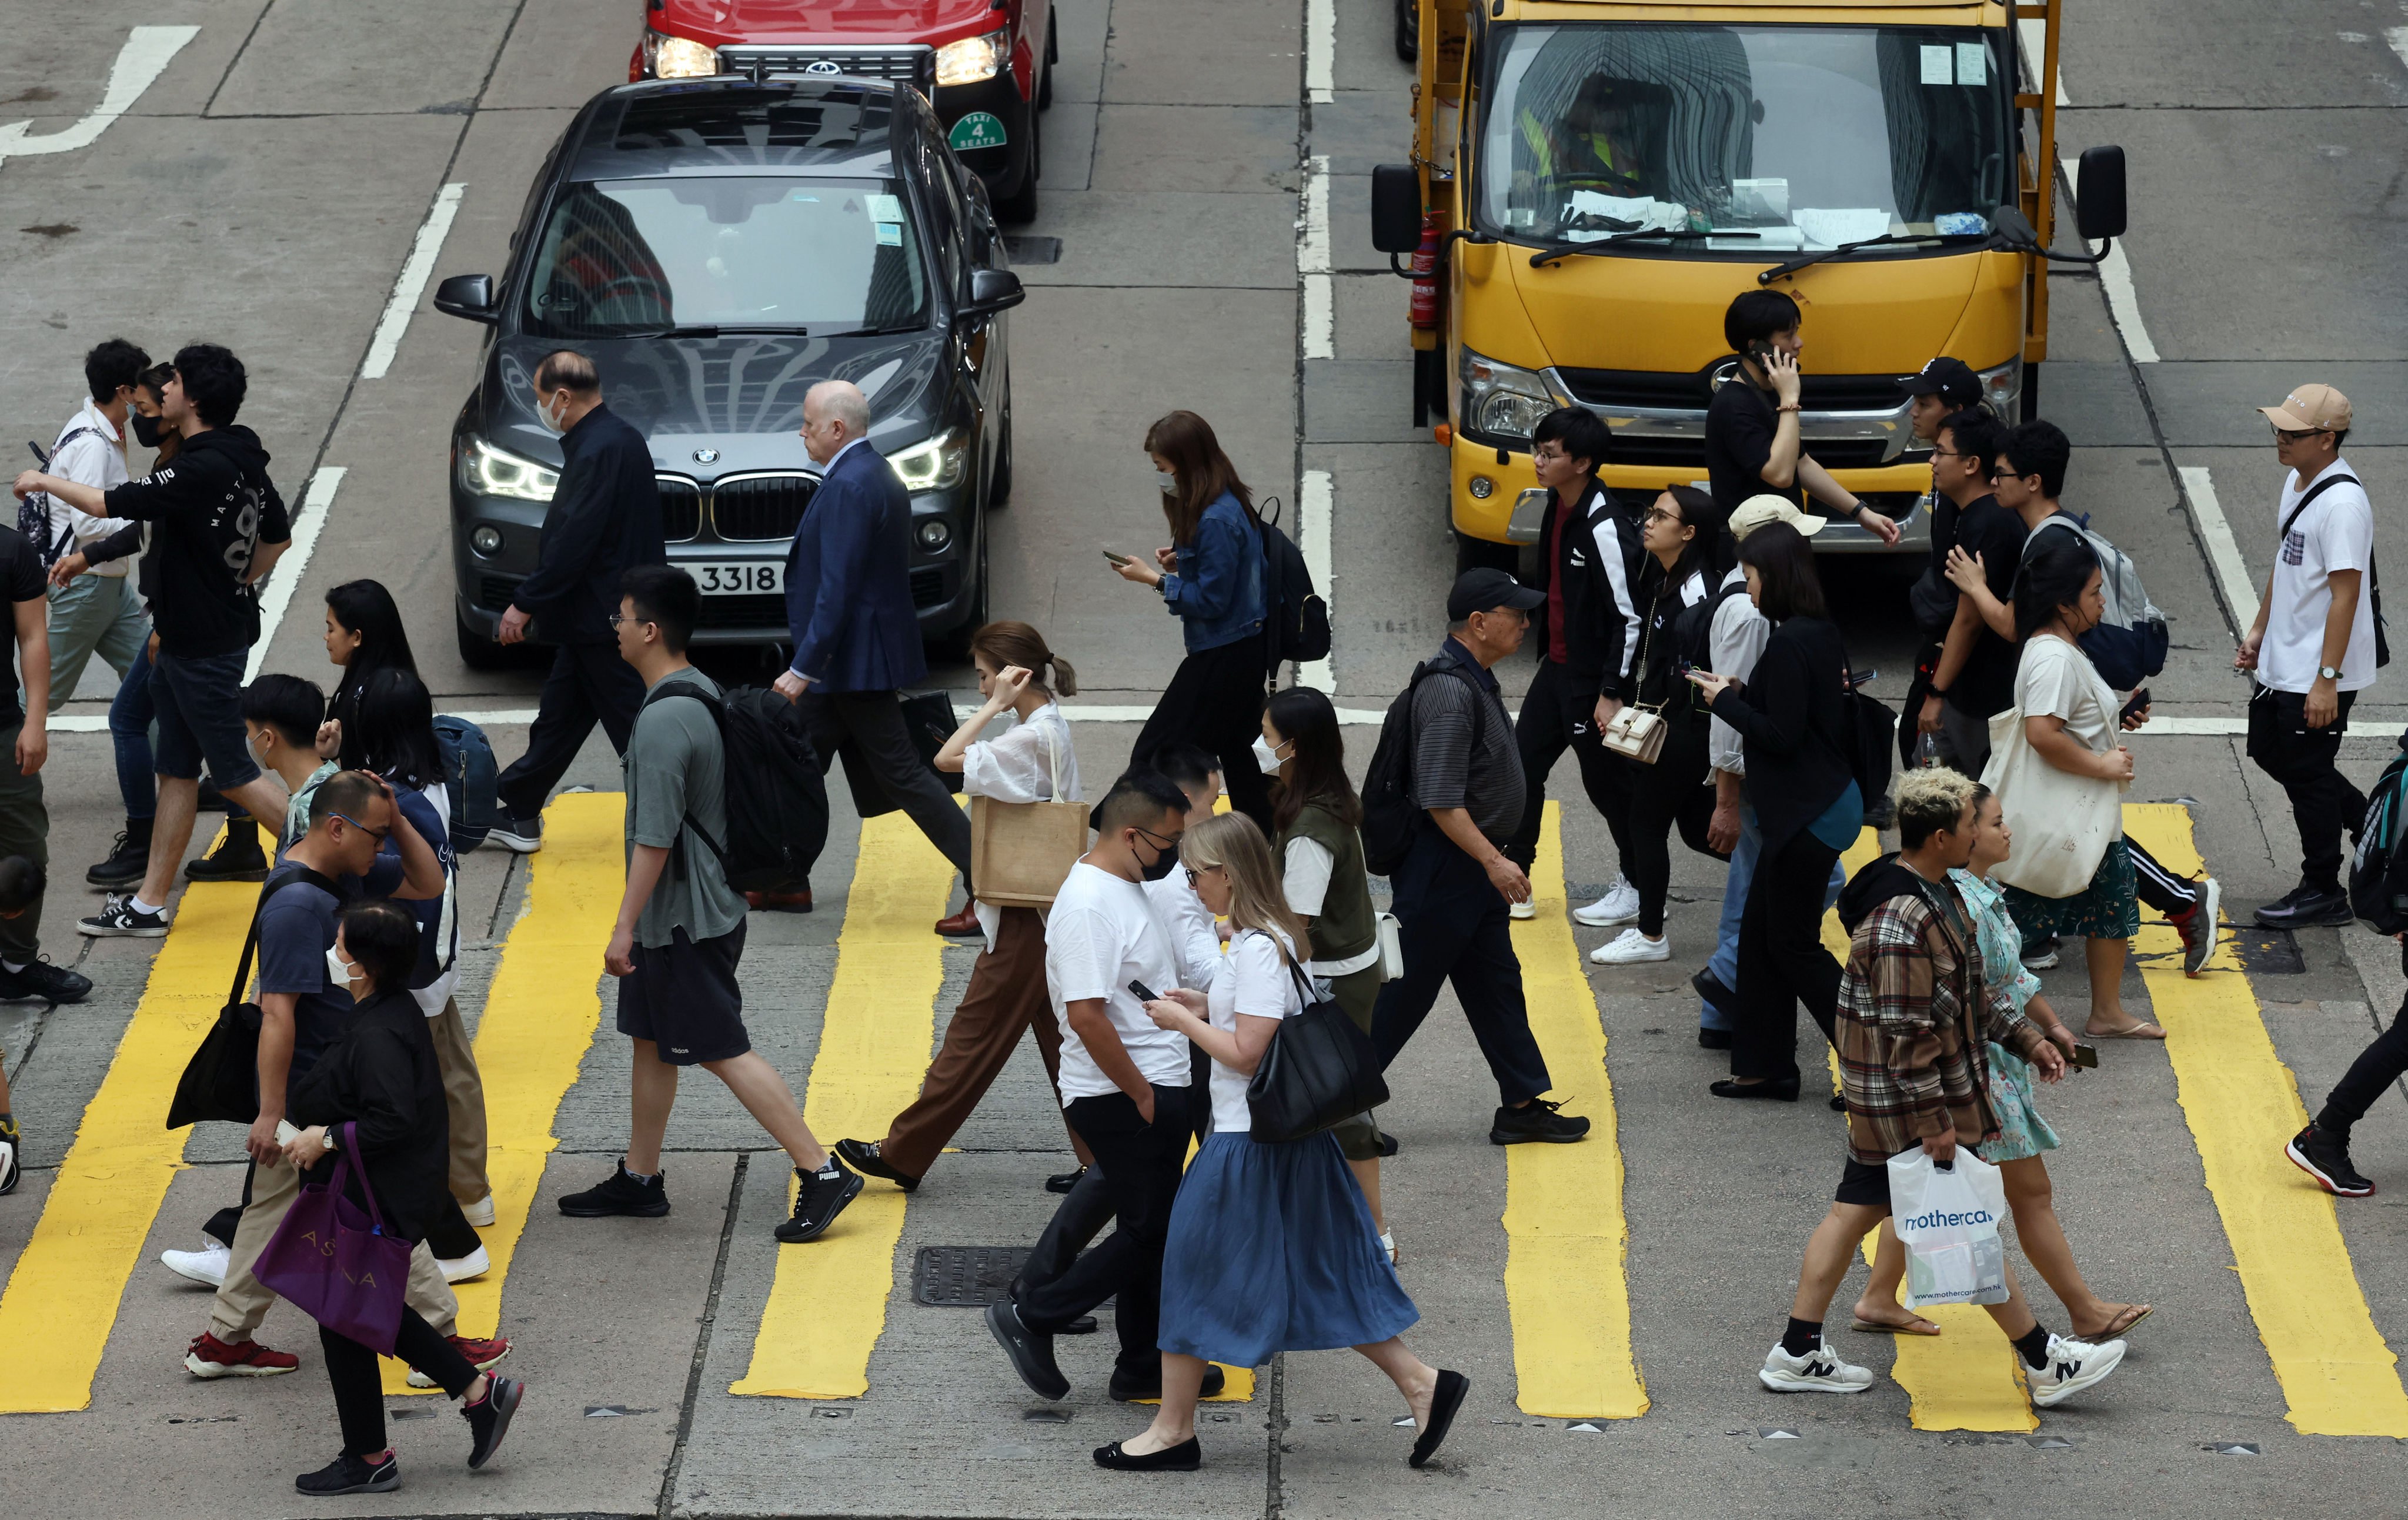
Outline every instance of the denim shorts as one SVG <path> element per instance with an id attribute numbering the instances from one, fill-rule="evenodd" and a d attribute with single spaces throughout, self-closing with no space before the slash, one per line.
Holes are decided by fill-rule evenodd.
<path id="1" fill-rule="evenodd" d="M 222 791 L 241 786 L 260 776 L 260 768 L 248 748 L 239 703 L 247 654 L 246 651 L 195 658 L 179 658 L 162 650 L 153 664 L 150 686 L 158 735 L 153 765 L 160 775 L 190 780 L 198 778 L 205 761 L 211 779 Z"/>

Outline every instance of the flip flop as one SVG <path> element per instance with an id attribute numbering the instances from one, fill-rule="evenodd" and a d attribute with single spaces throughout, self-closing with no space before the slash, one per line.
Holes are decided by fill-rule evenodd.
<path id="1" fill-rule="evenodd" d="M 2081 1339 L 2096 1343 L 2100 1341 L 2122 1338 L 2153 1312 L 2153 1306 L 2126 1305 L 2095 1338 L 2076 1335 Z"/>
<path id="2" fill-rule="evenodd" d="M 2166 1030 L 2154 1020 L 2140 1020 L 2123 1029 L 2113 1031 L 2098 1031 L 2086 1029 L 2083 1033 L 2085 1039 L 2092 1040 L 2121 1040 L 2161 1041 L 2167 1038 Z"/>
<path id="3" fill-rule="evenodd" d="M 1942 1332 L 1939 1326 L 1918 1316 L 1909 1325 L 1896 1325 L 1877 1323 L 1852 1316 L 1850 1329 L 1861 1333 L 1904 1335 L 1928 1338 L 1940 1336 Z M 1926 1325 L 1929 1328 L 1916 1328 Z"/>

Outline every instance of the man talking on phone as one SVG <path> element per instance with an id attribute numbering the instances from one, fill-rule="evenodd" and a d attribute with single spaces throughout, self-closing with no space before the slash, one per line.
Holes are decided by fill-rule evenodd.
<path id="1" fill-rule="evenodd" d="M 1747 498 L 1770 492 L 1805 508 L 1809 496 L 1831 516 L 1852 522 L 1895 547 L 1900 531 L 1890 518 L 1865 507 L 1802 450 L 1799 357 L 1802 348 L 1802 316 L 1797 302 L 1785 293 L 1760 289 L 1742 292 L 1726 310 L 1725 339 L 1741 358 L 1737 373 L 1715 391 L 1706 416 L 1705 452 L 1711 493 L 1726 521 Z"/>

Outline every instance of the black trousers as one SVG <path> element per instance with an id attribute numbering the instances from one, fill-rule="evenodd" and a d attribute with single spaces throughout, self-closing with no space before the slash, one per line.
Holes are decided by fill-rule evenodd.
<path id="1" fill-rule="evenodd" d="M 1451 981 L 1506 1106 L 1517 1106 L 1551 1089 L 1552 1081 L 1529 1024 L 1518 958 L 1512 947 L 1507 904 L 1480 865 L 1425 820 L 1405 862 L 1393 878 L 1393 910 L 1400 921 L 1405 974 L 1382 987 L 1373 1013 L 1372 1038 L 1384 1069 L 1409 1042 L 1433 1007 L 1442 985 Z"/>
<path id="2" fill-rule="evenodd" d="M 1135 741 L 1130 757 L 1131 767 L 1150 765 L 1158 751 L 1179 742 L 1195 745 L 1218 756 L 1231 808 L 1254 819 L 1268 838 L 1275 837 L 1267 779 L 1253 754 L 1252 744 L 1258 736 L 1266 693 L 1264 645 L 1251 635 L 1232 643 L 1186 654 Z"/>
<path id="3" fill-rule="evenodd" d="M 362 1459 L 389 1449 L 377 1352 L 322 1325 L 320 1333 L 325 1365 L 334 1393 L 344 1442 L 343 1455 Z M 476 1369 L 444 1338 L 435 1332 L 413 1310 L 404 1306 L 394 1355 L 409 1366 L 427 1375 L 454 1398 L 466 1392 L 478 1376 Z"/>
<path id="4" fill-rule="evenodd" d="M 571 643 L 558 645 L 538 698 L 538 716 L 529 730 L 526 752 L 501 773 L 496 783 L 497 798 L 509 818 L 535 819 L 598 722 L 614 748 L 622 756 L 645 690 L 641 678 L 620 657 L 614 643 Z"/>
<path id="5" fill-rule="evenodd" d="M 2354 1124 L 2364 1117 L 2382 1095 L 2408 1070 L 2408 999 L 2404 999 L 2390 1026 L 2383 1032 L 2358 1056 L 2314 1119 L 2316 1127 L 2345 1141 Z M 2401 954 L 2403 970 L 2408 970 L 2408 944 L 2403 944 Z"/>
<path id="6" fill-rule="evenodd" d="M 1023 1302 L 1033 1286 L 1059 1279 L 1113 1218 L 1113 1208 L 1100 1164 L 1091 1165 L 1069 1193 L 1065 1196 L 1022 1267 L 1010 1291 L 1015 1302 Z M 1209 1111 L 1209 1102 L 1196 1104 Z"/>
<path id="7" fill-rule="evenodd" d="M 2251 760 L 2284 788 L 2290 801 L 2302 852 L 2300 883 L 2325 891 L 2338 888 L 2343 860 L 2341 838 L 2344 828 L 2355 836 L 2364 817 L 2367 798 L 2337 770 L 2337 757 L 2356 693 L 2339 693 L 2335 721 L 2321 729 L 2308 729 L 2303 719 L 2304 695 L 2258 686 L 2248 704 L 2246 750 Z"/>
<path id="8" fill-rule="evenodd" d="M 2128 837 L 2125 841 L 2135 868 L 2136 896 L 2154 911 L 2171 917 L 2186 913 L 2198 904 L 2198 894 L 2194 880 L 2177 876 L 2155 858 L 2136 840 Z"/>
<path id="9" fill-rule="evenodd" d="M 1058 1277 L 1029 1283 L 1018 1302 L 1023 1319 L 1031 1330 L 1052 1334 L 1117 1294 L 1114 1318 L 1121 1344 L 1116 1364 L 1124 1372 L 1151 1380 L 1160 1364 L 1158 1344 L 1162 1264 L 1171 1209 L 1180 1184 L 1192 1127 L 1189 1088 L 1154 1086 L 1153 1123 L 1142 1119 L 1134 1101 L 1121 1093 L 1076 1098 L 1065 1109 L 1068 1120 L 1094 1154 L 1117 1226 L 1111 1236 L 1081 1255 Z"/>
<path id="10" fill-rule="evenodd" d="M 1727 861 L 1728 855 L 1713 850 L 1706 838 L 1716 797 L 1706 782 L 1711 769 L 1702 722 L 1690 733 L 1676 733 L 1669 738 L 1656 764 L 1644 765 L 1607 752 L 1606 759 L 1619 779 L 1629 802 L 1627 831 L 1622 839 L 1626 874 L 1641 896 L 1638 927 L 1652 939 L 1662 936 L 1670 873 L 1670 838 L 1676 825 L 1685 845 L 1693 851 Z"/>
<path id="11" fill-rule="evenodd" d="M 1776 850 L 1767 850 L 1758 859 L 1743 911 L 1737 950 L 1737 1013 L 1730 1064 L 1734 1078 L 1782 1080 L 1799 1077 L 1796 1050 L 1796 1005 L 1801 1000 L 1828 1040 L 1832 1033 L 1842 968 L 1824 946 L 1820 935 L 1825 891 L 1839 853 L 1802 829 Z"/>
<path id="12" fill-rule="evenodd" d="M 1631 792 L 1627 777 L 1614 767 L 1597 732 L 1593 717 L 1598 693 L 1570 677 L 1564 666 L 1542 658 L 1526 691 L 1515 727 L 1515 738 L 1527 789 L 1524 816 L 1503 853 L 1526 871 L 1532 864 L 1541 828 L 1546 779 L 1567 748 L 1576 756 L 1585 795 L 1606 822 L 1626 875 L 1629 875 Z"/>
<path id="13" fill-rule="evenodd" d="M 841 750 L 845 755 L 847 782 L 859 804 L 882 796 L 894 807 L 907 813 L 929 839 L 967 878 L 970 870 L 970 830 L 966 813 L 930 770 L 910 738 L 896 692 L 824 692 L 814 684 L 796 703 L 824 774 Z M 866 774 L 853 774 L 857 763 Z"/>

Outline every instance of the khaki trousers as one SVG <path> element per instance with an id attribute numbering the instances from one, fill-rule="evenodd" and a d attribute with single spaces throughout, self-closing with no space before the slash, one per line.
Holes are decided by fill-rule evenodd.
<path id="1" fill-rule="evenodd" d="M 208 1329 L 219 1341 L 232 1344 L 251 1341 L 277 1296 L 252 1275 L 251 1266 L 293 1205 L 300 1187 L 300 1170 L 280 1158 L 254 1168 L 251 1202 L 244 1210 L 236 1231 L 227 1276 L 215 1296 Z M 456 1298 L 423 1240 L 413 1247 L 404 1301 L 442 1336 L 453 1334 L 458 1307 Z"/>
<path id="2" fill-rule="evenodd" d="M 1037 909 L 1013 906 L 1003 910 L 994 948 L 980 954 L 965 997 L 947 1025 L 940 1048 L 925 1076 L 921 1095 L 894 1120 L 881 1148 L 881 1158 L 910 1176 L 923 1177 L 1007 1064 L 1025 1030 L 1033 1034 L 1050 1082 L 1058 1085 L 1060 1031 L 1049 997 L 1045 969 L 1045 927 Z"/>
<path id="3" fill-rule="evenodd" d="M 428 1020 L 428 1027 L 438 1059 L 450 1127 L 449 1186 L 454 1199 L 465 1206 L 484 1200 L 491 1193 L 487 1171 L 487 1124 L 481 1079 L 456 1001 L 447 999 L 443 1011 Z"/>

